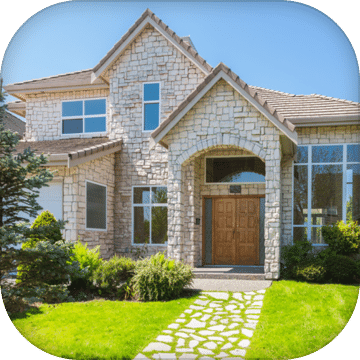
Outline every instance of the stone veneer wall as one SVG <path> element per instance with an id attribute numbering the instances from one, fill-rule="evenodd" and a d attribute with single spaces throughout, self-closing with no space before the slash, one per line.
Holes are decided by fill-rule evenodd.
<path id="1" fill-rule="evenodd" d="M 103 97 L 107 98 L 109 94 L 109 90 L 105 89 L 101 89 L 97 90 L 88 90 L 74 91 L 43 93 L 37 93 L 27 94 L 26 99 L 26 125 L 25 140 L 35 141 L 50 140 L 73 137 L 93 137 L 93 135 L 86 134 L 66 135 L 62 135 L 62 106 L 61 102 L 67 100 L 72 100 Z M 109 133 L 110 123 L 109 125 L 110 119 L 109 105 L 107 101 L 107 128 Z"/>
<path id="2" fill-rule="evenodd" d="M 169 239 L 168 252 L 171 257 L 178 258 L 189 256 L 192 264 L 196 260 L 189 251 L 184 239 L 192 238 L 185 222 L 186 212 L 185 207 L 181 206 L 190 195 L 186 187 L 187 165 L 194 159 L 212 147 L 224 145 L 230 145 L 247 150 L 265 160 L 266 170 L 266 180 L 265 191 L 266 195 L 265 212 L 265 272 L 266 278 L 279 278 L 280 234 L 280 152 L 279 130 L 231 87 L 224 80 L 220 80 L 184 117 L 168 134 L 164 139 L 169 145 L 169 175 L 168 198 L 168 233 Z M 196 185 L 194 180 L 192 187 Z M 197 213 L 193 211 L 193 216 Z"/>
<path id="3" fill-rule="evenodd" d="M 114 210 L 115 166 L 115 155 L 111 154 L 95 160 L 87 162 L 73 168 L 61 167 L 50 167 L 49 170 L 56 171 L 55 176 L 63 178 L 63 220 L 68 222 L 65 226 L 65 237 L 67 241 L 76 242 L 79 236 L 82 243 L 88 243 L 90 249 L 100 244 L 101 255 L 105 260 L 114 255 Z M 107 231 L 91 230 L 85 230 L 86 204 L 86 188 L 85 181 L 88 180 L 107 186 Z"/>
<path id="4" fill-rule="evenodd" d="M 110 128 L 110 139 L 123 138 L 123 150 L 116 155 L 115 171 L 116 175 L 115 204 L 115 252 L 120 255 L 129 255 L 132 248 L 136 248 L 132 244 L 132 185 L 167 185 L 168 175 L 168 151 L 159 145 L 152 145 L 150 141 L 150 133 L 142 131 L 143 122 L 142 115 L 143 82 L 161 82 L 161 122 L 165 119 L 195 88 L 203 79 L 205 75 L 158 32 L 152 26 L 147 26 L 135 40 L 113 65 L 105 75 L 110 83 L 110 105 L 112 117 Z M 159 251 L 166 251 L 167 247 L 163 245 L 152 245 L 148 247 L 150 255 Z"/>

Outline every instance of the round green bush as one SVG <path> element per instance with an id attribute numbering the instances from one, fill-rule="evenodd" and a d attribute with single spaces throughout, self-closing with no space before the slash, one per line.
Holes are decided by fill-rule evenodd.
<path id="1" fill-rule="evenodd" d="M 193 277 L 193 275 L 191 267 L 180 262 L 172 260 L 166 259 L 163 253 L 159 253 L 147 259 L 138 261 L 135 270 L 135 274 L 131 282 L 136 296 L 139 300 L 146 301 L 155 301 L 170 300 L 179 297 L 184 287 L 191 284 Z"/>
<path id="2" fill-rule="evenodd" d="M 321 283 L 324 281 L 325 277 L 326 271 L 325 267 L 319 264 L 313 263 L 305 265 L 307 264 L 296 267 L 295 272 L 295 276 L 297 280 L 303 281 Z"/>
<path id="3" fill-rule="evenodd" d="M 358 273 L 358 266 L 355 260 L 352 259 L 347 256 L 341 255 L 333 254 L 328 256 L 325 260 L 326 274 L 327 279 L 332 282 L 336 283 L 347 284 L 353 283 Z"/>

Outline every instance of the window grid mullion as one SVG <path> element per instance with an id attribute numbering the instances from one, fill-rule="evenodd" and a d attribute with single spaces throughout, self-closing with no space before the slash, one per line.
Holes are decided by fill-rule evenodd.
<path id="1" fill-rule="evenodd" d="M 313 146 L 309 145 L 308 154 L 308 225 L 308 231 L 307 238 L 310 242 L 311 240 L 311 222 L 312 222 L 311 211 L 312 205 L 311 207 L 312 193 L 312 186 L 311 188 L 312 180 L 312 157 L 311 159 L 312 153 L 312 147 Z"/>
<path id="2" fill-rule="evenodd" d="M 344 146 L 343 147 L 343 165 L 342 163 L 343 169 L 343 174 L 342 183 L 343 187 L 342 202 L 342 213 L 343 211 L 342 218 L 343 220 L 346 224 L 346 196 L 347 198 L 346 189 L 347 175 L 346 171 L 347 161 L 347 145 L 346 145 Z"/>

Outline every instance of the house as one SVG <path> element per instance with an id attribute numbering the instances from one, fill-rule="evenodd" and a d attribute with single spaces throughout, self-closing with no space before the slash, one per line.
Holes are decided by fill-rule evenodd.
<path id="1" fill-rule="evenodd" d="M 306 238 L 317 248 L 326 246 L 321 235 L 321 227 L 339 220 L 360 219 L 360 104 L 318 95 L 294 95 L 248 85 L 222 63 L 213 68 L 197 53 L 189 37 L 181 38 L 148 9 L 94 68 L 5 86 L 7 92 L 22 102 L 9 105 L 9 110 L 27 117 L 25 137 L 18 147 L 18 151 L 28 147 L 49 155 L 49 168 L 57 173 L 50 187 L 42 189 L 41 200 L 56 210 L 67 223 L 65 232 L 67 240 L 76 241 L 78 237 L 91 246 L 100 245 L 102 256 L 108 258 L 115 254 L 128 256 L 132 249 L 147 243 L 150 254 L 166 250 L 169 256 L 195 266 L 208 265 L 238 265 L 263 266 L 266 279 L 279 278 L 281 246 Z"/>
<path id="2" fill-rule="evenodd" d="M 10 112 L 6 111 L 3 120 L 3 124 L 5 129 L 13 132 L 17 132 L 18 133 L 20 138 L 24 137 L 25 129 L 25 122 L 10 113 Z"/>

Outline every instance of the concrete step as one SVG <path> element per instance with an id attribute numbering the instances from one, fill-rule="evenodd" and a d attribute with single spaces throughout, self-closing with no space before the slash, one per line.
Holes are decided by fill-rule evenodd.
<path id="1" fill-rule="evenodd" d="M 212 279 L 217 280 L 221 279 L 236 280 L 266 280 L 265 278 L 265 274 L 243 273 L 222 273 L 216 272 L 218 273 L 202 272 L 198 271 L 194 272 L 194 278 L 197 279 Z"/>

